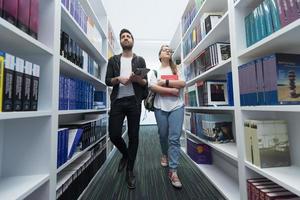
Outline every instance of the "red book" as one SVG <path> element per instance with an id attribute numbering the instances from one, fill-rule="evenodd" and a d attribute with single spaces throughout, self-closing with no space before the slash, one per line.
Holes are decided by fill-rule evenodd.
<path id="1" fill-rule="evenodd" d="M 161 79 L 168 80 L 178 80 L 178 75 L 161 75 Z"/>
<path id="2" fill-rule="evenodd" d="M 30 3 L 31 3 L 30 8 L 29 29 L 30 35 L 37 39 L 39 24 L 39 0 L 31 0 Z"/>
<path id="3" fill-rule="evenodd" d="M 17 23 L 19 28 L 25 32 L 28 33 L 29 28 L 29 24 L 30 8 L 30 1 L 28 0 L 19 0 L 18 5 L 18 12 Z"/>
<path id="4" fill-rule="evenodd" d="M 18 0 L 3 0 L 3 15 L 4 19 L 13 24 L 16 25 L 17 20 L 18 8 Z"/>

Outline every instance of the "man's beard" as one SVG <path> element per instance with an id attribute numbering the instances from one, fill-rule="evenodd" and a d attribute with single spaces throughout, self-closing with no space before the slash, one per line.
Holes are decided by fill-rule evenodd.
<path id="1" fill-rule="evenodd" d="M 125 45 L 121 44 L 123 50 L 132 50 L 133 46 L 133 44 L 127 45 Z"/>

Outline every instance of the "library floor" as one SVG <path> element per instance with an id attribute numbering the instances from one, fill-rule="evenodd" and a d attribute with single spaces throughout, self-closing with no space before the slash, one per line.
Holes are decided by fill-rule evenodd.
<path id="1" fill-rule="evenodd" d="M 182 154 L 180 160 L 180 165 L 178 169 L 178 173 L 184 187 L 180 190 L 173 188 L 168 179 L 167 174 L 167 168 L 162 168 L 159 161 L 161 153 L 156 126 L 141 126 L 140 131 L 140 140 L 137 158 L 134 171 L 135 173 L 137 182 L 135 190 L 129 190 L 125 181 L 125 170 L 122 172 L 117 172 L 118 163 L 122 155 L 118 152 L 115 154 L 103 169 L 102 172 L 97 174 L 93 181 L 82 196 L 82 200 L 88 199 L 89 200 L 172 200 L 221 200 L 225 199 L 218 191 L 186 156 Z"/>

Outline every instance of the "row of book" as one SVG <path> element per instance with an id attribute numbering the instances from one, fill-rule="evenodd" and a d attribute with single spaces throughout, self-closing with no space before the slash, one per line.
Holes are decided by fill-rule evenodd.
<path id="1" fill-rule="evenodd" d="M 107 96 L 106 98 L 106 92 L 104 91 L 95 91 L 94 94 L 94 107 L 92 108 L 97 109 L 101 109 L 105 108 L 107 104 L 106 100 Z"/>
<path id="2" fill-rule="evenodd" d="M 24 60 L 20 58 L 4 52 L 0 50 L 0 112 L 23 111 L 36 111 L 38 108 L 39 80 L 40 74 L 40 66 Z"/>
<path id="3" fill-rule="evenodd" d="M 277 184 L 273 182 L 266 178 L 250 178 L 252 179 L 247 179 L 247 186 L 248 200 L 300 200 L 300 197 L 296 195 Z"/>
<path id="4" fill-rule="evenodd" d="M 214 142 L 219 143 L 225 143 L 232 142 L 234 141 L 232 125 L 232 115 L 228 114 L 210 114 L 191 112 L 186 112 L 185 115 L 185 129 L 189 131 L 193 134 L 200 138 Z"/>
<path id="5" fill-rule="evenodd" d="M 116 45 L 115 47 L 115 42 L 116 44 L 117 40 L 114 36 L 113 30 L 111 25 L 109 22 L 108 27 L 108 36 L 107 34 L 108 41 L 112 48 L 113 49 L 115 49 Z M 111 57 L 109 56 L 108 56 L 109 58 Z"/>
<path id="6" fill-rule="evenodd" d="M 1 0 L 0 3 L 0 17 L 2 17 L 7 21 L 16 26 L 23 31 L 31 36 L 36 39 L 38 38 L 39 20 L 39 0 Z"/>
<path id="7" fill-rule="evenodd" d="M 287 122 L 283 120 L 245 120 L 244 123 L 245 140 L 246 156 L 246 160 L 255 165 L 262 168 L 276 167 L 289 166 L 291 163 L 290 159 L 290 155 L 288 135 Z"/>
<path id="8" fill-rule="evenodd" d="M 205 12 L 200 18 L 200 20 L 195 26 L 189 35 L 183 42 L 183 57 L 186 57 L 197 45 L 202 39 L 204 39 L 207 34 L 215 27 L 222 17 L 222 15 L 225 13 L 221 12 Z"/>
<path id="9" fill-rule="evenodd" d="M 209 46 L 201 52 L 199 54 L 188 66 L 184 68 L 184 73 L 186 80 L 190 80 L 200 75 L 210 69 L 225 62 L 225 61 L 231 57 L 231 53 L 230 44 L 228 43 L 223 43 L 219 42 Z"/>
<path id="10" fill-rule="evenodd" d="M 233 95 L 232 75 L 230 71 L 229 73 L 226 74 L 227 78 L 227 80 L 223 80 L 203 81 L 202 80 L 198 81 L 193 85 L 189 86 L 185 91 L 184 95 L 185 105 L 188 106 L 192 107 L 211 106 L 216 106 L 220 105 L 225 106 L 234 106 Z"/>
<path id="11" fill-rule="evenodd" d="M 248 47 L 257 42 L 261 40 L 269 35 L 296 20 L 300 18 L 300 4 L 299 0 L 265 0 L 255 8 L 250 14 L 246 16 L 244 20 L 245 24 L 246 39 L 247 47 Z"/>
<path id="12" fill-rule="evenodd" d="M 300 104 L 300 82 L 298 77 L 300 77 L 300 54 L 276 54 L 278 53 L 266 56 L 247 63 L 239 67 L 238 71 L 239 75 L 240 100 L 242 106 L 251 105 L 271 105 L 294 104 Z"/>
<path id="13" fill-rule="evenodd" d="M 75 152 L 82 151 L 92 144 L 94 143 L 102 137 L 106 135 L 107 131 L 107 115 L 100 115 L 97 119 L 81 120 L 79 121 L 61 124 L 58 133 L 57 164 L 57 168 L 58 168 L 70 159 L 71 159 Z"/>
<path id="14" fill-rule="evenodd" d="M 212 164 L 212 156 L 211 147 L 208 145 L 198 141 L 194 140 L 190 138 L 187 138 L 187 154 L 192 160 L 198 164 Z"/>
<path id="15" fill-rule="evenodd" d="M 95 145 L 92 149 L 73 162 L 57 175 L 57 180 L 56 199 L 63 200 L 78 199 L 81 194 L 85 189 L 88 185 L 92 179 L 102 166 L 106 160 L 106 141 L 104 140 L 99 143 Z"/>
<path id="16" fill-rule="evenodd" d="M 182 35 L 184 35 L 184 34 L 190 26 L 194 19 L 197 13 L 204 2 L 206 0 L 191 0 L 193 1 L 188 1 L 190 2 L 189 5 L 185 11 L 182 17 Z"/>
<path id="17" fill-rule="evenodd" d="M 61 0 L 62 3 L 65 7 L 70 13 L 71 15 L 82 29 L 86 34 L 88 38 L 98 51 L 101 52 L 102 44 L 102 38 L 100 33 L 98 29 L 96 28 L 95 23 L 91 16 L 88 16 L 84 10 L 79 0 Z"/>
<path id="18" fill-rule="evenodd" d="M 91 109 L 93 108 L 95 87 L 89 83 L 85 81 L 73 78 L 70 78 L 63 75 L 60 75 L 59 84 L 59 110 L 68 110 L 87 109 Z"/>
<path id="19" fill-rule="evenodd" d="M 61 32 L 61 40 L 60 51 L 60 55 L 64 57 L 85 71 L 99 79 L 101 78 L 101 68 L 99 64 L 90 56 L 82 49 L 80 47 L 66 32 L 62 31 Z"/>

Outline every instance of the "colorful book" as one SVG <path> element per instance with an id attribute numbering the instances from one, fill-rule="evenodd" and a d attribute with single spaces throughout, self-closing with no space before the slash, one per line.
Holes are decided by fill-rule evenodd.
<path id="1" fill-rule="evenodd" d="M 211 147 L 207 145 L 200 142 L 195 141 L 190 138 L 187 138 L 187 153 L 191 159 L 195 161 L 198 164 L 212 164 L 212 158 Z"/>

